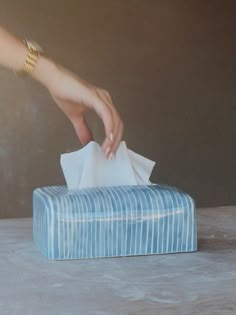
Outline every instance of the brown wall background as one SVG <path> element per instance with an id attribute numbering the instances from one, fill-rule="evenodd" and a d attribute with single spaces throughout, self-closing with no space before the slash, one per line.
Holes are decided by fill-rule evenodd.
<path id="1" fill-rule="evenodd" d="M 152 177 L 153 181 L 177 186 L 191 194 L 196 200 L 198 206 L 217 206 L 236 203 L 236 196 L 233 192 L 233 156 L 232 152 L 233 136 L 233 102 L 232 73 L 233 53 L 232 49 L 233 29 L 233 1 L 187 0 L 119 0 L 60 0 L 42 1 L 26 0 L 0 0 L 0 23 L 21 37 L 31 38 L 40 43 L 51 57 L 71 69 L 85 79 L 109 90 L 123 118 L 125 125 L 125 133 L 124 138 L 131 149 L 156 161 L 157 165 Z M 80 145 L 69 122 L 53 103 L 46 91 L 34 81 L 21 79 L 1 68 L 0 73 L 0 217 L 22 217 L 31 215 L 31 197 L 33 189 L 40 186 L 64 184 L 59 162 L 60 153 L 78 149 Z M 88 118 L 97 141 L 101 141 L 104 133 L 101 124 L 90 114 Z"/>

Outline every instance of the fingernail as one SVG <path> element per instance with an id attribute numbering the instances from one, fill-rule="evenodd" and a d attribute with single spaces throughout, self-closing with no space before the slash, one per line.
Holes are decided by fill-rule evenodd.
<path id="1" fill-rule="evenodd" d="M 111 149 L 111 147 L 109 145 L 105 151 L 105 156 L 107 157 L 108 154 Z"/>
<path id="2" fill-rule="evenodd" d="M 112 153 L 111 152 L 108 158 L 110 160 L 114 160 L 114 154 Z"/>
<path id="3" fill-rule="evenodd" d="M 110 141 L 113 142 L 114 138 L 113 134 L 114 133 L 110 132 L 109 137 Z"/>

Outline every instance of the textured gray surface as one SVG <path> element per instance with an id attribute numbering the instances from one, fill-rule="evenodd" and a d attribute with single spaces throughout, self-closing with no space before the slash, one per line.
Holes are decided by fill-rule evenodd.
<path id="1" fill-rule="evenodd" d="M 113 314 L 126 315 L 176 315 L 201 315 L 236 315 L 236 228 L 236 207 L 226 207 L 228 208 L 204 209 L 198 210 L 199 252 L 195 253 L 157 256 L 70 261 L 49 261 L 43 258 L 32 242 L 31 233 L 31 219 L 0 220 L 0 315 L 9 315 L 108 315 Z"/>

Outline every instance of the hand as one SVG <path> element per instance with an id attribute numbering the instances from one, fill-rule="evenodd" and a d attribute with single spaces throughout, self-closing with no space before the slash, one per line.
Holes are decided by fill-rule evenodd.
<path id="1" fill-rule="evenodd" d="M 102 120 L 105 128 L 106 137 L 102 145 L 103 150 L 107 158 L 112 158 L 121 140 L 123 131 L 123 124 L 118 113 L 113 104 L 110 96 L 108 92 L 102 89 L 96 87 L 82 80 L 76 75 L 57 65 L 49 59 L 41 55 L 32 74 L 33 77 L 47 87 L 56 103 L 71 121 L 83 146 L 93 139 L 84 117 L 85 110 L 94 110 Z M 0 25 L 0 64 L 15 71 L 21 70 L 29 50 L 23 43 L 5 30 Z"/>
<path id="2" fill-rule="evenodd" d="M 52 63 L 44 58 L 40 58 L 35 70 L 35 77 L 47 87 L 54 100 L 59 107 L 69 119 L 74 127 L 77 134 L 82 144 L 85 145 L 93 139 L 92 135 L 86 122 L 84 116 L 85 111 L 93 109 L 102 120 L 105 128 L 106 137 L 102 145 L 102 149 L 106 157 L 110 159 L 114 158 L 114 154 L 118 147 L 122 137 L 123 131 L 123 124 L 119 115 L 111 100 L 109 93 L 105 90 L 94 86 L 83 80 L 74 74 L 63 68 Z"/>

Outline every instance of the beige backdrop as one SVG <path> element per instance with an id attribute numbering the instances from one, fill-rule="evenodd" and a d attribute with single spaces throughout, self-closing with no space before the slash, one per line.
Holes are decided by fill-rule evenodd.
<path id="1" fill-rule="evenodd" d="M 20 36 L 33 39 L 40 43 L 53 58 L 71 69 L 89 81 L 109 90 L 123 118 L 125 125 L 125 138 L 129 148 L 158 162 L 152 177 L 152 181 L 178 186 L 192 195 L 196 200 L 198 206 L 231 204 L 235 202 L 232 192 L 232 69 L 232 47 L 233 1 L 187 0 L 67 0 L 36 1 L 32 0 L 0 0 L 0 23 Z M 53 103 L 45 89 L 30 80 L 22 80 L 5 70 L 0 70 L 0 200 L 0 217 L 16 217 L 31 216 L 31 200 L 32 190 L 36 187 L 64 183 L 59 161 L 60 153 L 77 149 L 80 145 L 69 122 Z M 103 138 L 103 130 L 100 123 L 90 114 L 89 121 L 98 141 Z"/>

